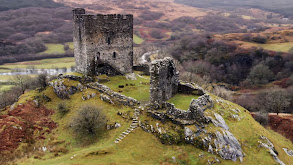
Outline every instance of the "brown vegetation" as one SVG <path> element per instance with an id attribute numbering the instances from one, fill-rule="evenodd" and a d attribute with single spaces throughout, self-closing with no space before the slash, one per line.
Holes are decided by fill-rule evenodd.
<path id="1" fill-rule="evenodd" d="M 49 110 L 42 106 L 37 108 L 34 102 L 27 102 L 29 103 L 19 105 L 13 109 L 9 110 L 6 115 L 0 115 L 0 156 L 3 157 L 7 154 L 11 155 L 18 146 L 22 143 L 26 143 L 24 144 L 30 145 L 34 144 L 36 139 L 45 139 L 45 134 L 50 133 L 52 129 L 56 128 L 57 124 L 52 121 L 50 117 L 54 112 L 53 110 Z"/>

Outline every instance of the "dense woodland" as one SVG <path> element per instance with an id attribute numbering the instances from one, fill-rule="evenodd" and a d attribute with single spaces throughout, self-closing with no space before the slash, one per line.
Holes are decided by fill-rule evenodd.
<path id="1" fill-rule="evenodd" d="M 46 8 L 31 7 L 27 8 L 23 8 L 15 10 L 11 10 L 0 12 L 1 27 L 0 36 L 0 55 L 1 63 L 20 61 L 32 59 L 38 59 L 37 53 L 44 51 L 46 48 L 45 43 L 63 43 L 72 41 L 72 23 L 71 21 L 72 17 L 70 8 L 66 8 L 62 7 L 58 8 Z M 56 57 L 56 55 L 52 55 L 52 57 Z"/>
<path id="2" fill-rule="evenodd" d="M 0 10 L 0 11 L 4 11 L 12 9 L 16 9 L 28 7 L 39 7 L 50 8 L 54 8 L 64 6 L 63 4 L 57 3 L 51 0 L 0 0 L 0 5 L 1 3 Z"/>

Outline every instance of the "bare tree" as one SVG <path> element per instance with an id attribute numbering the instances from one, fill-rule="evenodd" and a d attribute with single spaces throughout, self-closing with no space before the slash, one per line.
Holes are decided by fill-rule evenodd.
<path id="1" fill-rule="evenodd" d="M 272 88 L 272 89 L 267 90 L 269 91 L 259 93 L 256 98 L 258 100 L 256 101 L 258 110 L 261 111 L 263 110 L 269 112 L 273 112 L 277 113 L 277 115 L 285 110 L 290 104 L 290 100 L 288 96 L 288 93 L 283 89 L 276 88 Z"/>
<path id="2" fill-rule="evenodd" d="M 29 80 L 28 76 L 20 75 L 16 75 L 12 80 L 12 81 L 15 85 L 21 89 L 22 93 L 23 95 L 25 91 L 25 90 L 29 88 L 28 80 Z"/>

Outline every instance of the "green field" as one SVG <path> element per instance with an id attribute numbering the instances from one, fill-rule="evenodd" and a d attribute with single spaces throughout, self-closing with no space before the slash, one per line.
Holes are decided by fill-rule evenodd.
<path id="1" fill-rule="evenodd" d="M 141 44 L 145 41 L 143 39 L 136 35 L 133 35 L 133 40 L 135 44 Z"/>
<path id="2" fill-rule="evenodd" d="M 74 46 L 73 42 L 67 42 L 66 45 L 68 45 L 71 50 L 75 49 L 74 48 Z"/>
<path id="3" fill-rule="evenodd" d="M 0 85 L 0 92 L 6 91 L 13 87 L 15 85 Z"/>
<path id="4" fill-rule="evenodd" d="M 245 46 L 252 47 L 260 47 L 266 50 L 268 50 L 272 51 L 288 53 L 291 48 L 292 50 L 293 46 L 293 42 L 277 43 L 263 44 L 259 44 L 251 42 L 239 42 Z"/>
<path id="5" fill-rule="evenodd" d="M 32 68 L 41 69 L 45 69 L 64 68 L 69 68 L 76 65 L 73 57 L 67 57 L 65 58 L 58 58 L 46 59 L 34 61 L 29 61 L 13 63 L 9 63 L 2 65 L 0 65 L 0 72 L 10 72 L 17 68 L 22 68 L 24 69 L 34 67 Z"/>
<path id="6" fill-rule="evenodd" d="M 263 49 L 279 52 L 283 52 L 288 53 L 291 48 L 293 48 L 293 42 L 285 42 L 287 43 L 282 43 L 266 44 L 258 44 L 258 46 L 262 47 Z"/>
<path id="7" fill-rule="evenodd" d="M 63 44 L 46 44 L 47 50 L 43 52 L 39 53 L 40 54 L 63 54 L 65 53 L 64 46 Z"/>

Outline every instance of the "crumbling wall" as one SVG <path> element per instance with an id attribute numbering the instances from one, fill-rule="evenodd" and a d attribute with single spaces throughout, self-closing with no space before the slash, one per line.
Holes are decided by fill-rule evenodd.
<path id="1" fill-rule="evenodd" d="M 102 84 L 100 84 L 97 82 L 93 83 L 91 83 L 87 84 L 87 87 L 94 89 L 103 94 L 101 95 L 100 96 L 101 100 L 102 100 L 109 103 L 113 104 L 118 103 L 122 104 L 126 106 L 135 106 L 140 104 L 140 102 L 133 98 L 125 96 L 117 92 L 112 91 L 110 88 Z"/>
<path id="2" fill-rule="evenodd" d="M 204 115 L 204 111 L 209 108 L 210 108 L 214 105 L 213 104 L 212 100 L 209 95 L 205 94 L 206 95 L 201 96 L 197 99 L 196 100 L 192 99 L 188 110 L 181 110 L 176 108 L 173 104 L 166 102 L 163 106 L 167 109 L 166 113 L 167 117 L 171 119 L 172 121 L 180 124 L 187 125 L 198 123 L 205 123 L 209 122 L 209 119 Z"/>
<path id="3" fill-rule="evenodd" d="M 204 90 L 189 83 L 185 83 L 181 82 L 178 85 L 178 93 L 187 94 L 200 95 L 198 96 L 204 95 Z"/>
<path id="4" fill-rule="evenodd" d="M 100 14 L 96 15 L 86 15 L 84 9 L 74 9 L 73 14 L 74 27 L 73 33 L 74 51 L 76 63 L 76 71 L 88 75 L 94 75 L 99 74 L 100 69 L 104 73 L 114 70 L 122 74 L 128 73 L 132 73 L 133 59 L 133 15 L 128 15 L 112 14 L 104 15 Z"/>
<path id="5" fill-rule="evenodd" d="M 166 57 L 166 58 L 159 60 L 154 61 L 151 63 L 150 74 L 150 103 L 156 107 L 160 107 L 163 103 L 171 98 L 177 93 L 178 89 L 179 77 L 179 73 L 176 69 L 176 67 L 171 57 Z"/>

